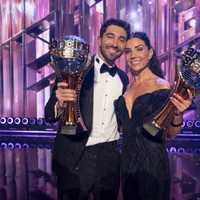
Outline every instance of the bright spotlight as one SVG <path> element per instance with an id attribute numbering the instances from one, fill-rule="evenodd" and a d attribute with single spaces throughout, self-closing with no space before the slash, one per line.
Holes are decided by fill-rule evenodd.
<path id="1" fill-rule="evenodd" d="M 189 25 L 194 28 L 196 27 L 196 19 L 192 19 L 189 21 Z"/>
<path id="2" fill-rule="evenodd" d="M 132 19 L 136 19 L 137 17 L 137 13 L 134 11 L 133 10 L 130 14 L 130 18 Z"/>

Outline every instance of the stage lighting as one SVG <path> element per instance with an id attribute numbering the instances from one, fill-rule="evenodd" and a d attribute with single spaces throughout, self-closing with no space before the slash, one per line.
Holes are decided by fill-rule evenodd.
<path id="1" fill-rule="evenodd" d="M 44 125 L 44 119 L 40 118 L 38 118 L 37 121 L 37 125 L 40 125 L 38 126 Z"/>
<path id="2" fill-rule="evenodd" d="M 21 124 L 21 118 L 20 117 L 16 117 L 15 119 L 14 117 L 14 124 L 17 125 Z"/>
<path id="3" fill-rule="evenodd" d="M 199 154 L 200 154 L 200 149 L 199 148 L 195 148 L 194 153 Z"/>
<path id="4" fill-rule="evenodd" d="M 15 148 L 20 149 L 22 148 L 22 145 L 20 143 L 16 143 L 15 146 Z"/>
<path id="5" fill-rule="evenodd" d="M 8 117 L 7 120 L 7 124 L 12 125 L 14 121 L 13 117 Z"/>
<path id="6" fill-rule="evenodd" d="M 135 22 L 134 25 L 134 30 L 136 31 L 140 31 L 142 28 L 142 24 L 138 22 Z"/>
<path id="7" fill-rule="evenodd" d="M 92 6 L 96 3 L 96 0 L 86 0 L 86 2 L 90 8 Z"/>
<path id="8" fill-rule="evenodd" d="M 185 149 L 181 147 L 182 148 L 178 148 L 177 152 L 180 153 L 184 153 L 185 151 Z"/>
<path id="9" fill-rule="evenodd" d="M 194 124 L 196 128 L 200 128 L 200 121 L 198 120 L 197 121 L 196 120 Z"/>
<path id="10" fill-rule="evenodd" d="M 182 124 L 181 127 L 182 128 L 184 128 L 186 126 L 186 122 L 184 120 Z"/>
<path id="11" fill-rule="evenodd" d="M 6 124 L 6 117 L 0 117 L 0 124 L 2 125 Z"/>
<path id="12" fill-rule="evenodd" d="M 31 125 L 36 125 L 37 119 L 35 118 L 30 118 L 29 123 Z"/>
<path id="13" fill-rule="evenodd" d="M 130 17 L 131 19 L 135 19 L 139 16 L 137 16 L 137 12 L 133 11 L 130 13 Z"/>
<path id="14" fill-rule="evenodd" d="M 12 143 L 8 143 L 7 147 L 10 149 L 14 149 L 15 145 Z"/>
<path id="15" fill-rule="evenodd" d="M 3 149 L 7 148 L 7 144 L 2 142 L 1 144 L 1 148 L 5 148 Z"/>
<path id="16" fill-rule="evenodd" d="M 0 117 L 0 129 L 7 130 L 11 129 L 12 130 L 49 130 L 49 129 L 53 130 L 57 127 L 57 123 L 52 124 L 47 122 L 46 122 L 44 118 L 38 118 L 16 117 Z"/>
<path id="17" fill-rule="evenodd" d="M 176 148 L 175 147 L 171 147 L 169 151 L 171 153 L 176 153 Z"/>
<path id="18" fill-rule="evenodd" d="M 193 28 L 197 27 L 196 26 L 196 19 L 192 18 L 192 19 L 188 21 L 189 26 Z"/>
<path id="19" fill-rule="evenodd" d="M 186 121 L 186 125 L 188 128 L 192 128 L 194 123 L 194 121 L 192 120 L 188 120 Z"/>
<path id="20" fill-rule="evenodd" d="M 24 144 L 23 143 L 22 148 L 27 148 L 25 149 L 29 148 L 29 145 L 28 144 Z"/>
<path id="21" fill-rule="evenodd" d="M 29 121 L 29 119 L 25 117 L 25 118 L 22 119 L 22 124 L 24 125 L 28 125 Z"/>

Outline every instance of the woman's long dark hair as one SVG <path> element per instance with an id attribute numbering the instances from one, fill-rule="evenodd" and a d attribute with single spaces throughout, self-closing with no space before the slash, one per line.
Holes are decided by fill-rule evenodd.
<path id="1" fill-rule="evenodd" d="M 138 38 L 144 41 L 145 45 L 149 48 L 147 49 L 151 49 L 153 50 L 153 54 L 151 59 L 150 60 L 148 64 L 149 66 L 149 68 L 152 72 L 153 73 L 158 76 L 162 78 L 164 78 L 164 75 L 160 65 L 160 63 L 156 55 L 155 51 L 152 47 L 149 39 L 146 33 L 142 32 L 134 32 L 130 35 L 129 39 L 136 38 Z"/>

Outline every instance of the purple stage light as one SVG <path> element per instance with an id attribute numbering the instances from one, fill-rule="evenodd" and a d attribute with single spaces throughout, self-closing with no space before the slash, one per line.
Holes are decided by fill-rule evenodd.
<path id="1" fill-rule="evenodd" d="M 6 117 L 1 117 L 0 120 L 0 124 L 4 125 L 5 123 L 6 125 Z"/>
<path id="2" fill-rule="evenodd" d="M 194 124 L 196 128 L 200 128 L 200 120 L 196 120 Z"/>
<path id="3" fill-rule="evenodd" d="M 188 22 L 191 27 L 195 28 L 197 23 L 196 21 L 197 20 L 193 18 L 188 21 L 190 22 Z"/>
<path id="4" fill-rule="evenodd" d="M 37 119 L 35 118 L 30 118 L 29 123 L 31 125 L 36 125 Z"/>
<path id="5" fill-rule="evenodd" d="M 186 126 L 189 128 L 193 127 L 194 121 L 192 120 L 187 120 L 186 122 Z"/>
<path id="6" fill-rule="evenodd" d="M 1 143 L 0 147 L 1 145 L 1 148 L 5 148 L 3 149 L 7 148 L 7 144 L 5 143 Z"/>
<path id="7" fill-rule="evenodd" d="M 15 145 L 12 143 L 8 143 L 8 146 L 6 146 L 10 149 L 14 149 Z"/>
<path id="8" fill-rule="evenodd" d="M 171 153 L 176 153 L 176 148 L 175 147 L 171 147 L 169 151 Z"/>
<path id="9" fill-rule="evenodd" d="M 177 152 L 180 153 L 184 153 L 185 151 L 185 149 L 181 147 L 182 148 L 178 148 Z"/>
<path id="10" fill-rule="evenodd" d="M 181 127 L 182 128 L 184 128 L 186 126 L 186 122 L 184 120 L 182 124 Z"/>
<path id="11" fill-rule="evenodd" d="M 27 148 L 25 149 L 29 148 L 29 145 L 28 144 L 24 144 L 23 143 L 22 148 Z"/>
<path id="12" fill-rule="evenodd" d="M 13 117 L 8 117 L 7 120 L 7 124 L 12 125 L 14 121 Z"/>
<path id="13" fill-rule="evenodd" d="M 20 143 L 16 143 L 15 146 L 15 148 L 20 149 L 22 148 L 22 145 Z"/>
<path id="14" fill-rule="evenodd" d="M 15 119 L 14 117 L 14 124 L 19 125 L 21 122 L 21 118 L 20 117 L 16 117 Z"/>
<path id="15" fill-rule="evenodd" d="M 27 118 L 23 118 L 22 120 L 22 124 L 25 125 L 27 125 L 29 123 L 29 119 Z"/>
<path id="16" fill-rule="evenodd" d="M 40 118 L 38 118 L 37 121 L 37 125 L 41 126 L 42 125 L 44 124 L 44 119 Z"/>

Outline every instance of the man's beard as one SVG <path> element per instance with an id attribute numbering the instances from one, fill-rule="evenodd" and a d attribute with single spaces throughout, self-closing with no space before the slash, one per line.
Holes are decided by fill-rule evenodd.
<path id="1" fill-rule="evenodd" d="M 103 57 L 103 58 L 107 63 L 112 65 L 121 55 L 122 54 L 116 55 L 115 55 L 113 59 L 108 58 L 106 54 L 104 52 L 102 48 L 102 46 L 99 47 L 100 51 L 100 52 Z M 116 47 L 109 46 L 110 49 L 110 47 L 114 48 Z M 116 48 L 117 50 L 119 49 L 117 48 Z"/>

